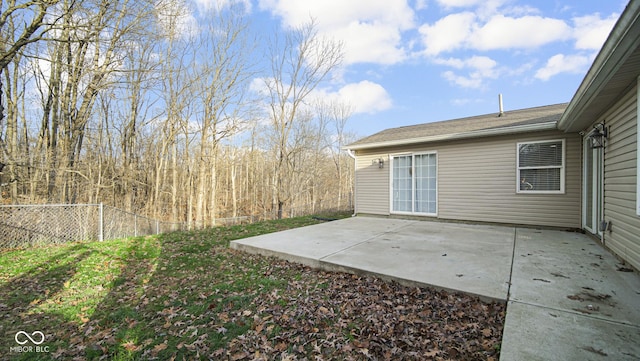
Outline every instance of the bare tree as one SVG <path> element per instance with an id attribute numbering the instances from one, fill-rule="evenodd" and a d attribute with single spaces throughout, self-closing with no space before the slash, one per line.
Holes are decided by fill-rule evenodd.
<path id="1" fill-rule="evenodd" d="M 210 15 L 211 25 L 202 32 L 198 50 L 202 52 L 200 58 L 208 57 L 208 61 L 200 66 L 193 82 L 198 85 L 199 103 L 200 110 L 196 117 L 200 137 L 198 156 L 198 179 L 196 195 L 196 222 L 201 223 L 207 218 L 214 222 L 216 215 L 215 191 L 216 187 L 216 171 L 215 156 L 220 142 L 236 134 L 246 121 L 243 117 L 246 113 L 245 97 L 250 78 L 253 74 L 250 69 L 248 56 L 252 49 L 246 35 L 246 22 L 242 15 L 241 9 L 231 8 L 213 10 Z M 209 202 L 209 217 L 206 216 L 206 207 Z"/>
<path id="2" fill-rule="evenodd" d="M 352 183 L 348 177 L 345 177 L 345 168 L 348 172 L 352 166 L 349 164 L 345 167 L 345 161 L 350 161 L 346 159 L 342 150 L 342 146 L 346 145 L 348 141 L 348 136 L 345 132 L 346 123 L 353 113 L 353 107 L 348 104 L 335 101 L 327 105 L 330 121 L 333 125 L 335 133 L 332 142 L 331 152 L 336 171 L 338 182 L 337 193 L 337 205 L 341 208 L 342 204 L 345 188 L 350 188 Z"/>
<path id="3" fill-rule="evenodd" d="M 137 172 L 140 168 L 140 147 L 138 143 L 141 133 L 141 129 L 149 122 L 154 120 L 153 116 L 149 114 L 150 108 L 155 102 L 147 94 L 157 82 L 157 71 L 159 64 L 156 58 L 157 46 L 157 38 L 152 34 L 144 34 L 147 41 L 128 43 L 122 50 L 125 55 L 122 62 L 123 86 L 119 86 L 118 93 L 122 95 L 121 101 L 117 110 L 118 123 L 115 127 L 119 132 L 120 153 L 118 162 L 121 167 L 119 171 L 120 183 L 118 189 L 124 199 L 123 202 L 125 210 L 130 211 L 139 208 L 135 204 L 138 196 L 141 192 L 140 187 L 148 186 L 139 180 L 140 176 Z"/>
<path id="4" fill-rule="evenodd" d="M 282 218 L 283 205 L 291 199 L 292 174 L 296 171 L 293 156 L 296 150 L 293 146 L 297 143 L 292 137 L 299 121 L 300 113 L 305 101 L 314 89 L 340 64 L 343 57 L 342 44 L 318 35 L 315 21 L 311 19 L 309 23 L 287 33 L 283 39 L 274 39 L 270 48 L 271 68 L 270 77 L 264 79 L 268 94 L 271 140 L 276 159 L 273 189 L 278 218 Z"/>
<path id="5" fill-rule="evenodd" d="M 62 201 L 75 201 L 78 196 L 76 180 L 78 176 L 87 176 L 75 167 L 79 161 L 86 135 L 86 128 L 94 113 L 94 106 L 98 93 L 105 90 L 113 84 L 119 72 L 123 54 L 120 50 L 133 39 L 137 38 L 141 17 L 146 16 L 148 3 L 144 1 L 123 1 L 115 3 L 107 0 L 87 0 L 77 4 L 73 1 L 65 0 L 55 10 L 62 15 L 56 31 L 50 32 L 49 48 L 40 55 L 48 68 L 41 72 L 47 79 L 40 84 L 47 88 L 43 93 L 42 126 L 42 136 L 46 138 L 49 200 L 55 197 Z"/>
<path id="6" fill-rule="evenodd" d="M 45 18 L 49 9 L 60 1 L 54 0 L 33 0 L 29 1 L 21 0 L 7 0 L 0 3 L 0 130 L 4 127 L 5 115 L 5 108 L 3 100 L 8 100 L 9 114 L 6 125 L 7 133 L 4 137 L 0 131 L 0 166 L 8 165 L 9 180 L 8 184 L 12 184 L 10 193 L 13 202 L 17 201 L 16 169 L 18 152 L 17 137 L 18 128 L 17 124 L 18 116 L 16 105 L 15 99 L 19 79 L 18 74 L 23 51 L 25 47 L 42 39 L 43 35 L 50 29 L 50 24 L 45 24 Z M 7 97 L 5 99 L 5 84 L 10 87 Z M 9 67 L 13 62 L 14 66 L 11 75 Z"/>
<path id="7" fill-rule="evenodd" d="M 257 101 L 248 90 L 251 79 L 258 76 L 251 61 L 254 42 L 242 8 L 224 6 L 193 17 L 184 0 L 29 0 L 12 0 L 2 2 L 0 55 L 9 60 L 1 70 L 3 116 L 0 120 L 0 169 L 0 202 L 104 202 L 149 215 L 204 226 L 215 224 L 216 217 L 249 215 L 267 218 L 282 217 L 286 207 L 292 215 L 304 204 L 307 212 L 348 191 L 349 165 L 335 149 L 340 148 L 347 111 L 333 104 L 318 108 L 312 101 L 314 91 L 342 61 L 341 44 L 318 36 L 314 21 L 272 40 L 269 48 L 271 65 L 267 71 L 264 97 Z M 268 117 L 256 116 L 259 101 L 268 103 Z M 46 5 L 47 14 L 38 21 L 38 8 Z M 40 24 L 29 36 L 31 19 Z"/>
<path id="8" fill-rule="evenodd" d="M 193 57 L 189 58 L 193 51 L 195 45 L 189 35 L 183 33 L 183 23 L 188 14 L 182 0 L 165 0 L 158 3 L 155 9 L 156 18 L 159 24 L 158 28 L 162 39 L 164 52 L 161 64 L 161 92 L 164 104 L 163 120 L 156 130 L 157 141 L 154 145 L 155 151 L 153 157 L 154 170 L 151 196 L 147 205 L 157 217 L 161 208 L 161 194 L 169 188 L 172 219 L 179 219 L 178 191 L 180 187 L 178 173 L 178 136 L 181 132 L 185 134 L 184 139 L 186 145 L 189 141 L 189 129 L 187 115 L 190 111 L 189 83 L 188 70 L 195 61 Z M 171 180 L 167 179 L 167 170 L 171 166 Z"/>
<path id="9" fill-rule="evenodd" d="M 15 56 L 28 44 L 41 40 L 44 33 L 49 29 L 45 27 L 44 20 L 48 10 L 59 2 L 59 0 L 8 0 L 2 2 L 0 17 L 0 34 L 2 34 L 2 40 L 0 50 L 0 72 L 5 69 Z M 24 26 L 18 34 L 14 31 L 18 29 L 13 25 L 16 19 L 24 20 Z M 27 16 L 30 12 L 33 15 Z"/>

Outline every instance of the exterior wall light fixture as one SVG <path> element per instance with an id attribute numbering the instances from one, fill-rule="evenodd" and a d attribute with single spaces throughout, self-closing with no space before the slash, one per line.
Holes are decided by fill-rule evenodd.
<path id="1" fill-rule="evenodd" d="M 608 137 L 608 127 L 605 126 L 604 123 L 601 123 L 596 125 L 589 135 L 589 139 L 591 148 L 603 148 L 605 144 L 605 141 Z"/>

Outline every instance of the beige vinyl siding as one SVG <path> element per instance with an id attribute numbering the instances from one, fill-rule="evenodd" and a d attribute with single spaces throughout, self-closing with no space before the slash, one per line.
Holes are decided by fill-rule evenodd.
<path id="1" fill-rule="evenodd" d="M 363 151 L 358 151 L 356 154 L 357 159 L 356 164 L 356 212 L 361 213 L 384 215 L 389 215 L 389 159 L 387 155 L 375 152 L 367 154 Z M 373 164 L 372 161 L 381 158 L 384 160 L 384 168 L 379 168 L 378 164 Z"/>
<path id="2" fill-rule="evenodd" d="M 611 223 L 611 231 L 604 233 L 605 245 L 636 268 L 640 268 L 640 217 L 636 215 L 637 149 L 637 89 L 635 88 L 624 95 L 622 99 L 601 118 L 609 128 L 609 137 L 605 148 L 604 163 L 604 218 Z"/>
<path id="3" fill-rule="evenodd" d="M 441 151 L 439 175 L 440 189 L 439 217 L 451 219 L 575 228 L 580 228 L 580 137 L 554 132 L 546 132 L 536 135 L 519 135 L 489 140 L 479 140 L 449 145 Z M 516 174 L 517 143 L 534 141 L 565 139 L 565 194 L 552 194 L 516 193 L 518 182 Z"/>
<path id="4" fill-rule="evenodd" d="M 581 144 L 579 135 L 567 134 L 556 131 L 542 132 L 470 139 L 451 142 L 440 142 L 421 145 L 362 151 L 358 151 L 358 174 L 356 178 L 357 206 L 357 213 L 389 214 L 389 178 L 388 159 L 389 155 L 413 152 L 437 151 L 438 177 L 438 218 L 443 219 L 520 224 L 574 228 L 581 228 L 580 181 L 581 164 L 580 155 Z M 565 194 L 517 194 L 516 163 L 517 142 L 524 142 L 557 139 L 565 139 Z M 384 173 L 379 169 L 371 170 L 371 160 L 382 156 L 386 162 Z"/>

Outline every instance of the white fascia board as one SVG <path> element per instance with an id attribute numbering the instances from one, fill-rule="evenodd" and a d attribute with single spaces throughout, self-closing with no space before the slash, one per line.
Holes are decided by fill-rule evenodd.
<path id="1" fill-rule="evenodd" d="M 595 120 L 580 118 L 583 112 L 597 96 L 640 43 L 638 35 L 639 30 L 636 26 L 640 12 L 640 1 L 630 1 L 606 40 L 570 102 L 558 123 L 558 129 L 568 132 L 572 130 L 577 131 L 585 128 Z"/>
<path id="2" fill-rule="evenodd" d="M 355 150 L 399 146 L 433 142 L 485 137 L 510 134 L 549 130 L 556 130 L 557 121 L 552 122 L 524 125 L 489 129 L 485 129 L 466 132 L 445 134 L 432 136 L 427 136 L 415 138 L 386 141 L 356 145 L 348 145 L 341 148 L 345 150 Z"/>

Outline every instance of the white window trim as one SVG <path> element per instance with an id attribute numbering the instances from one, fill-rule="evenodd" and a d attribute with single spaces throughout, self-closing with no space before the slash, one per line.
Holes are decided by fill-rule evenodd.
<path id="1" fill-rule="evenodd" d="M 438 216 L 439 192 L 439 159 L 437 151 L 426 151 L 422 152 L 410 152 L 390 154 L 389 155 L 389 210 L 390 214 L 403 215 L 414 215 L 436 217 Z M 413 177 L 415 174 L 415 162 L 413 159 L 416 155 L 426 155 L 428 154 L 435 154 L 436 158 L 436 197 L 435 201 L 436 205 L 436 212 L 434 213 L 397 211 L 393 211 L 393 163 L 395 158 L 399 157 L 408 156 L 412 157 L 412 183 L 416 183 Z M 415 188 L 412 194 L 412 209 L 415 209 Z"/>
<path id="2" fill-rule="evenodd" d="M 550 139 L 546 140 L 519 142 L 516 145 L 516 194 L 565 194 L 565 184 L 566 162 L 566 143 L 565 139 Z M 548 143 L 551 142 L 562 142 L 562 166 L 551 166 L 529 167 L 522 168 L 519 166 L 520 146 L 525 144 Z M 560 190 L 556 191 L 522 190 L 520 188 L 521 179 L 520 174 L 521 169 L 556 169 L 560 167 Z"/>

